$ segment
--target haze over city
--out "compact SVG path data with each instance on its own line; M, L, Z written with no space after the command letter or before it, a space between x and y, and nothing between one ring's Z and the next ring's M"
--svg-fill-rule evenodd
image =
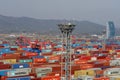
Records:
M73 20L77 20L81 21L82 20L86 20L98 23L104 25L106 25L106 22L110 20L114 21L116 26L116 27L120 27L120 10L119 12L120 4L119 6L120 0L0 0L0 14L3 15L8 16L23 17L21 16L34 18L41 19L62 19Z

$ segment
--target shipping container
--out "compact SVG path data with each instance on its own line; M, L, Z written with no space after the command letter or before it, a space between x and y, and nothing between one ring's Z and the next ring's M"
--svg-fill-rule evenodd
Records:
M45 73L52 72L52 68L50 67L40 67L38 68L34 68L34 72L37 73Z
M21 59L17 62L22 63L30 63L34 61L31 59Z
M47 73L36 73L37 78L43 77L47 75Z
M47 76L45 77L41 77L41 80L61 80L59 76Z
M109 76L110 80L120 80L120 76L118 75L114 75L116 76Z
M116 75L120 75L120 68L108 68L110 69L106 69L104 72L104 75L107 76L111 76L114 75L112 76Z
M89 69L94 67L94 65L92 64L81 64L80 67L82 69Z
M77 70L79 71L75 71L74 76L78 78L80 76L86 75L89 76L94 76L95 78L96 74L94 70Z
M74 64L78 65L79 64L85 64L89 61L85 60L76 60L75 59Z
M94 78L93 80L112 80L110 78L106 77L102 77L98 78Z
M27 56L38 56L38 53L32 52L26 52L22 55Z
M44 58L44 56L32 56L32 59L37 58Z
M15 54L9 53L11 54L5 54L1 57L4 59L15 59L20 57L20 54L17 54L13 53Z
M12 69L23 68L29 68L29 64L25 63L20 63L22 64L13 64L11 65Z
M5 64L12 64L16 63L16 59L3 59L5 60L0 60L2 62Z
M8 70L6 69L7 70L3 69L5 70L0 70L0 76L7 76L7 72L11 70L9 68Z
M7 76L10 77L23 76L28 76L29 74L29 72L25 70L12 70L8 72L7 71Z
M120 59L113 59L115 60L110 60L110 66L120 66Z
M3 69L11 69L11 64L0 64L0 70Z
M26 77L22 77L10 78L5 79L7 80L31 80L30 76L24 76Z
M82 75L84 76L80 76L76 79L81 80L93 80L95 78L92 76Z
M45 58L34 58L33 61L35 63L46 63L47 61L47 59Z
M11 70L20 71L25 71L31 73L32 72L32 68L21 68L19 69L18 67L17 69L13 69Z

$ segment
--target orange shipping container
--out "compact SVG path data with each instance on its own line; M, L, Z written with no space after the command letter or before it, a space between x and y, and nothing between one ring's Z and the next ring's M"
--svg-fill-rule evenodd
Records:
M47 76L61 76L61 71L57 71L59 72L53 72L47 73ZM66 72L62 71L62 75L66 74L64 73Z
M111 80L107 77L101 77L99 78L95 78L92 80Z
M74 64L86 64L87 62L87 60L78 60L74 61Z
M20 56L20 54L7 54L1 57L4 59L18 59Z
M35 63L46 63L47 62L46 58L34 58L33 61Z
M48 59L51 60L60 60L60 56L52 56Z
M47 77L42 77L41 80L60 80L60 76L45 76Z
M82 69L86 69L93 68L95 66L92 64L84 64L80 65L81 70Z
M38 56L38 53L33 52L35 53L31 52L27 52L23 55L28 56Z

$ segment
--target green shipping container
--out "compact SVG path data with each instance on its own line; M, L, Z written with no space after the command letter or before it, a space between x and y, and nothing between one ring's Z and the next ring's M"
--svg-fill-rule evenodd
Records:
M18 61L20 62L18 63L28 63L34 61L31 59L23 59Z

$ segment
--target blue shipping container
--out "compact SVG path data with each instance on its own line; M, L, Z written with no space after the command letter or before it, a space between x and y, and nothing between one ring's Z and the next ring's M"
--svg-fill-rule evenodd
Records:
M23 68L29 68L29 64L25 63L23 64L12 64L12 69Z
M0 76L6 76L8 71L11 71L9 70L0 70Z
M32 58L34 59L35 58L44 58L44 56L33 56Z
M7 78L7 80L31 80L30 76L26 77L21 77L11 78Z

